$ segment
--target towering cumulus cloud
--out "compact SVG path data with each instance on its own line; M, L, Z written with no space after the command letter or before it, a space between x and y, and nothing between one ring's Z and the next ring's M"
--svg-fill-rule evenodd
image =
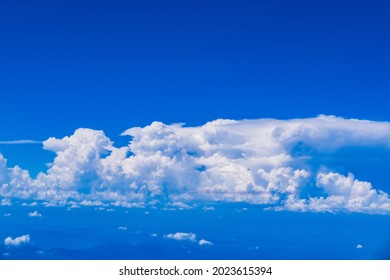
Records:
M61 139L51 138L43 142L44 148L55 153L56 157L46 173L39 173L36 178L31 178L28 172L18 167L7 167L5 159L0 154L0 195L9 198L15 197L40 200L59 205L64 204L99 205L105 203L126 207L150 205L190 205L196 201L242 202L265 205L276 210L309 211L339 211L373 213L390 213L390 200L387 194L378 189L374 189L369 182L360 181L351 174L342 174L328 171L322 164L313 165L309 159L320 153L331 154L340 148L349 147L390 147L390 123L338 118L331 116L320 116L316 118L284 120L265 119L236 121L232 120L216 120L199 127L186 127L180 124L166 125L157 121L143 128L136 127L123 131L123 136L132 136L128 146L118 148L102 131L80 128L72 135Z

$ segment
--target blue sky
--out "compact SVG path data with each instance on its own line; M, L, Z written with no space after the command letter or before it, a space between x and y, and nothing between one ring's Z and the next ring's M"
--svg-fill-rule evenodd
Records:
M388 15L390 4L386 1L234 1L68 1L61 3L50 1L3 1L0 5L0 119L0 197L4 214L20 213L24 200L36 201L43 218L50 215L44 206L56 205L63 209L93 208L139 207L193 211L194 217L202 217L202 205L244 203L244 208L261 207L265 213L302 212L301 223L310 223L312 212L320 218L332 213L351 222L356 234L360 227L347 214L377 216L387 219L390 210L389 165L390 113L388 106L390 63L390 22ZM158 235L165 241L177 233L197 233L195 245L209 234L205 229L173 228L165 231L157 226ZM377 244L365 255L323 253L324 258L384 258ZM250 257L321 258L291 249L288 253L256 254ZM13 232L10 225L7 233L0 230L0 239L22 237L21 241L27 243L29 232ZM33 242L38 237L30 236L34 248L59 248ZM217 206L222 216L236 209ZM64 218L64 231L69 232L73 222ZM175 253L161 258L191 258ZM378 226L378 232L385 236L389 228ZM257 224L253 221L250 233L255 234ZM269 250L281 248L271 241ZM38 143L11 142L19 140L32 140ZM50 220L46 224L48 233L54 222ZM287 222L292 214L281 214ZM244 244L243 248L257 248L252 244ZM371 231L363 239L367 240L374 236ZM1 251L15 244L9 241ZM243 233L235 240L249 238ZM246 249L236 258L245 258ZM222 245L214 236L212 243ZM96 244L100 244L102 236L96 238Z
M199 125L216 118L231 118L235 119L269 117L280 118L311 117L321 113L388 121L389 113L385 102L389 89L389 21L387 16L389 7L387 1L238 1L114 1L69 1L60 3L49 1L3 1L0 8L1 55L0 90L2 98L1 118L8 120L1 123L0 136L5 139L45 139L51 136L69 135L78 127L104 129L112 138L128 127L146 125L157 119L166 123L181 122Z

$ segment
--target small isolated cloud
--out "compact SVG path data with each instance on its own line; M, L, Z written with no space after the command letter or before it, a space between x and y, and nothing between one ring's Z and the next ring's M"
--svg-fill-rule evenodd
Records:
M38 206L38 203L37 202L34 202L30 203L22 203L21 206L25 206L32 207Z
M195 234L193 233L178 232L173 234L171 233L167 235L164 235L164 238L177 240L180 241L185 241L196 242L197 238Z
M119 229L117 230L120 230L127 231L127 227L121 226L117 228Z
M7 237L4 241L4 245L7 246L19 246L27 244L30 242L30 235L22 235L24 236L17 237L14 239L10 237Z
M30 217L42 217L42 214L37 211L33 211L35 212L29 212L28 215Z
M84 201L80 202L80 205L85 206L102 206L103 204L103 202L99 201L94 201L86 200L82 200Z
M5 213L4 216L7 217L11 216L13 214L9 213Z
M149 235L152 237L157 237L159 235L155 233L154 233Z
M196 234L192 233L178 232L173 234L171 233L167 235L164 235L164 238L176 240L181 241L189 241L194 243L196 242L200 245L213 245L213 243L207 240L203 239L202 239L198 241L197 238Z
M0 206L12 206L12 203L10 199L7 199L5 198L0 201Z
M213 211L216 209L214 207L210 207L204 206L202 209L204 212Z
M200 239L202 240L199 240L198 244L199 242L199 245L213 245L213 243L204 239Z
M363 247L363 245L359 244L355 247L358 249L362 249Z

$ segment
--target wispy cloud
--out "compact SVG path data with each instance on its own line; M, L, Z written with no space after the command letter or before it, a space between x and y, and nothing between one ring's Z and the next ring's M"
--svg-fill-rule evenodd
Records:
M28 144L42 144L43 142L44 141L30 140L0 140L0 145L11 145Z

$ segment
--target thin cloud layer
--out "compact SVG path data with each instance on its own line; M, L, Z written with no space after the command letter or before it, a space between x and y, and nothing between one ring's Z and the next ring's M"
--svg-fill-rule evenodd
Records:
M15 145L32 144L42 144L42 141L32 140L9 140L3 141L5 140L0 140L0 145Z
M189 205L197 201L240 202L265 205L276 210L331 212L340 211L370 213L390 213L390 200L387 194L366 182L359 181L351 174L341 174L310 165L308 159L316 154L306 155L305 149L319 153L332 153L343 147L390 147L390 123L338 118L333 116L320 116L316 118L284 120L265 119L236 121L232 120L216 120L199 127L186 127L180 124L166 125L157 121L143 128L135 127L124 131L122 135L132 137L128 146L115 147L110 139L101 131L83 128L77 129L74 134L61 139L51 138L43 142L43 148L57 154L47 171L39 173L36 178L31 178L28 171L17 167L7 167L5 158L0 154L0 195L6 198L15 198L41 200L54 205L108 205L128 207L146 206Z

